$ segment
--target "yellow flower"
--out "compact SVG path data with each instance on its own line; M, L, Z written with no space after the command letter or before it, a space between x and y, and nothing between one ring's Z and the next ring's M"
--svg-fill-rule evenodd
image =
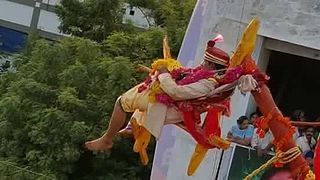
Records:
M149 102L156 102L156 94L162 93L161 86L160 88L160 83L158 81L154 82L150 87L149 100Z
M152 72L154 72L161 66L165 66L170 72L175 69L182 67L182 65L179 61L172 59L166 58L168 59L159 59L153 62L151 66L152 68ZM156 81L150 86L149 101L150 102L156 102L156 95L159 94L164 93L162 90L158 81Z
M171 71L178 68L182 67L182 64L178 61L174 59L160 59L156 60L155 62L153 62L151 66L153 70L156 70L158 67L163 66L167 67L168 70Z

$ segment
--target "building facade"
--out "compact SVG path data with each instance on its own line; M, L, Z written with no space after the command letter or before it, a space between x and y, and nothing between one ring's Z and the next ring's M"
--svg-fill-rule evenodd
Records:
M150 15L150 10L138 7L130 6L130 5L125 3L123 7L124 15L123 19L123 23L126 23L131 22L135 26L141 28L146 29L150 27L155 25L154 19L148 16L149 13Z
M228 0L224 1L218 0L198 0L183 43L179 57L189 65L194 65L200 62L203 57L207 41L215 36L216 33L220 33L224 36L225 42L216 44L231 55L235 49L244 29L254 16L258 16L261 21L261 26L259 31L255 49L253 56L260 68L268 74L271 78L269 86L276 102L285 115L289 116L294 109L304 109L311 119L320 115L317 109L320 98L316 88L320 83L316 78L320 67L320 1L316 0L307 1L291 0L285 0L281 1L273 0L269 1L255 0ZM165 179L172 180L201 179L205 180L218 179L219 164L221 159L221 150L211 149L197 171L193 176L187 176L187 167L195 147L195 142L190 135L178 128L173 126L165 127L164 132L158 143L154 161L151 179L156 180ZM252 112L257 110L255 103L250 94L243 95L236 90L234 95L232 96L231 117L224 117L221 125L224 138L227 133L236 122L237 118L243 115L248 115Z
M37 30L40 36L48 39L55 40L62 36L68 36L65 34L61 33L59 29L60 21L58 17L55 12L55 7L61 0L0 0L0 50L9 51L14 51L18 48L23 45L23 39L25 39L27 34L33 30ZM131 21L135 26L142 28L148 28L152 25L154 25L153 19L148 18L144 15L149 11L144 9L136 7L133 7L125 3L123 8L124 12L123 22Z

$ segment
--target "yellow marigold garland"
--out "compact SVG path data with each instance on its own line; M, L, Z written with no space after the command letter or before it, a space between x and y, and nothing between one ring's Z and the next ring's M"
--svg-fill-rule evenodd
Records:
M168 59L159 59L153 62L151 66L152 70L155 71L157 70L159 66L165 66L170 72L175 69L177 69L183 66L182 65L179 61L178 61L174 59L166 58Z
M153 102L152 103L156 102L156 94L162 93L163 92L160 86L160 83L157 81L156 81L150 86L149 101L149 102Z
M168 70L170 72L175 69L182 67L182 64L178 61L174 59L167 58L165 59L159 59L153 62L151 66L152 69L151 74L154 74L159 67L162 66L166 67ZM156 94L159 94L163 92L161 89L160 85L158 81L156 81L150 86L149 101L150 102L156 102Z
M315 175L310 169L307 175L306 174L305 180L315 180L316 178L315 179Z

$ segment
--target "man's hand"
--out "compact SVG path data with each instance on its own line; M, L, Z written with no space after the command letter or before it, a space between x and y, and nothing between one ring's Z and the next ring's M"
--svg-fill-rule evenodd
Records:
M239 78L239 88L241 93L245 93L253 90L257 90L258 84L258 82L251 76L253 75L244 75Z
M242 139L236 136L233 136L231 133L227 135L227 139L230 141L238 143L236 142Z
M151 71L151 69L146 66L142 65L143 64L138 64L137 69L137 71L150 73Z
M169 72L167 68L164 66L162 65L158 67L157 70L159 74L166 73L168 73Z

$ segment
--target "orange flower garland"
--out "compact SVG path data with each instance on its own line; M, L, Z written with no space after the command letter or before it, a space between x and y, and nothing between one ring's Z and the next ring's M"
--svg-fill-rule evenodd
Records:
M256 122L256 125L258 129L257 132L260 138L263 138L265 134L265 129L269 128L269 122L273 119L278 121L289 127L289 131L283 136L279 139L275 139L274 138L273 143L275 146L277 151L282 151L283 149L284 143L285 145L288 141L288 139L291 139L293 134L295 131L294 127L292 126L289 118L288 117L284 117L280 114L271 112L269 112L266 117L263 116L258 118ZM282 167L283 165L284 164L279 161L275 161L274 163L275 167Z
M288 127L289 127L289 131L280 139L274 139L273 143L276 147L277 150L282 150L285 143L286 145L288 141L288 139L292 139L292 137L295 131L294 127L292 126L291 125L290 119L287 117L283 117L282 115L278 115L276 118L277 121L279 121L284 124Z

